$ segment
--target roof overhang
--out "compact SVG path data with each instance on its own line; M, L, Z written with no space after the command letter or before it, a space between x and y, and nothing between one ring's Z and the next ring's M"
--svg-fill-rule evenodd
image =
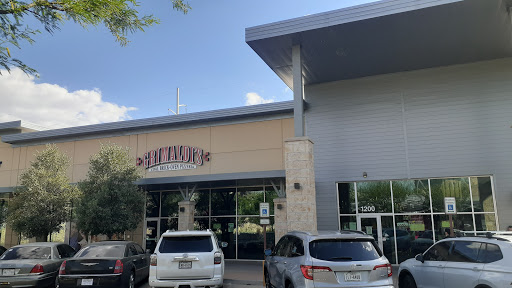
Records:
M510 0L386 0L254 27L246 28L246 42L288 86L292 88L292 46L301 44L303 64L302 68L305 85L391 73L496 59L512 56L512 38L511 17L509 13Z

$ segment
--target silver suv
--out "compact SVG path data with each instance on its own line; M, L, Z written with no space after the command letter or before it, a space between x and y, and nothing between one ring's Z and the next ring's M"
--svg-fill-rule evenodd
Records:
M493 288L510 287L512 280L512 235L490 235L486 237L467 237L449 238L438 241L425 252L401 263L399 270L399 288L430 287L442 288L446 287L481 288Z
M149 285L152 287L173 287L188 286L192 288L200 286L201 287L223 287L224 269L224 256L214 233L209 230L204 231L168 231L163 234L158 242L155 250L155 254L151 255L149 279Z
M274 287L280 288L325 287L368 287L393 288L392 275L392 269L390 263L382 253L375 242L374 238L359 231L321 231L317 233L297 232L288 233L279 240L273 251L265 251L266 257L264 269L265 283L267 288Z

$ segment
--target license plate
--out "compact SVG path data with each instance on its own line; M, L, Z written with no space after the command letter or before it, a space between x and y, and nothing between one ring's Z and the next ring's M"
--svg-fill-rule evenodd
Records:
M3 269L2 274L4 276L11 276L15 275L15 269Z
M81 285L84 286L92 286L93 284L93 279L82 279L81 281Z
M361 281L361 273L352 273L348 272L350 273L345 273L344 277L346 282L356 282Z
M191 269L192 267L192 262L190 261L180 261L179 264L179 269Z

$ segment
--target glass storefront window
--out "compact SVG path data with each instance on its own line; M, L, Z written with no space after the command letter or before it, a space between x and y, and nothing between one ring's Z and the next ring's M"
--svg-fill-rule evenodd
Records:
M167 218L164 218L160 219L160 234L162 234L166 232L167 230L176 231L178 230L178 218L171 218L165 219Z
M434 243L433 238L431 215L395 215L396 229L396 244L398 252L398 257L399 263L411 258L420 253L422 253Z
M255 215L259 215L259 203L264 202L264 191L263 187L239 187L237 193L238 193L238 197L237 201L238 205L238 215L246 216Z
M494 202L492 192L492 188L491 181L490 177L471 177L471 188L472 196L473 200L474 212L494 212Z
M393 216L382 216L381 219L382 234L383 246L383 252L386 257L390 262L390 264L396 264L396 254L394 242L395 236L393 226Z
M449 220L449 216L444 214L434 215L435 237L436 241L446 238L448 236L449 232L450 225ZM456 235L460 231L475 231L473 224L473 216L470 214L458 214L452 216L453 220L453 228Z
M356 212L355 193L355 187L354 183L338 183L337 186L338 190L339 208L339 213L342 214L355 214Z
M457 178L435 179L430 180L432 198L433 212L444 212L444 197L455 197L456 201L457 212L472 212L471 201L470 197L469 184L469 179L465 177L466 178Z
M179 211L178 202L179 202L183 200L183 195L182 197L181 193L176 191L177 192L162 192L161 205L162 206L161 211L161 217L178 217L178 209Z
M357 230L357 223L356 216L340 216L340 230Z
M273 187L274 186L266 186L265 189L265 202L269 203L270 209L270 215L274 215L274 199L278 198L278 197L277 193Z
M428 180L406 180L404 181L392 181L393 196L394 204L394 212L398 213L425 212L430 213L430 202Z
M474 215L475 219L476 231L497 231L496 223L495 214L476 214Z
M208 217L195 217L194 220L194 230L203 230L210 229L210 222L209 224L210 218Z
M361 213L392 213L391 196L391 189L389 181L376 182L358 182L356 185L357 192L358 212Z
M238 259L250 259L263 260L264 258L263 226L260 225L260 217L240 217L238 221ZM273 222L273 218L271 218L271 225L267 225L266 229L267 229L266 235L267 245L269 249L274 242L274 232L272 228ZM268 243L272 243L270 247Z
M148 192L146 198L146 218L157 217L159 217L160 207L160 192Z
M236 188L227 188L223 189L211 189L211 215L236 215L235 209L236 205Z
M225 242L229 243L227 247L222 248L226 260L227 259L236 259L236 221L236 217L211 217L211 227L212 231L216 234L218 241Z
M196 216L209 216L210 214L210 194L209 189L204 189L206 190L200 190L195 192L192 196L191 200L195 202L196 202L194 214Z

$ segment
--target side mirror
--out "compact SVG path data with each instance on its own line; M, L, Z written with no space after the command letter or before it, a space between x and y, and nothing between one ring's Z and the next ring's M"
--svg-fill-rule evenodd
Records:
M424 259L423 254L419 254L415 256L415 258L416 260L422 262L423 264L425 260Z
M221 248L225 248L228 247L228 242L220 242L220 244Z
M270 256L272 254L272 250L270 249L265 249L264 252L265 256Z

